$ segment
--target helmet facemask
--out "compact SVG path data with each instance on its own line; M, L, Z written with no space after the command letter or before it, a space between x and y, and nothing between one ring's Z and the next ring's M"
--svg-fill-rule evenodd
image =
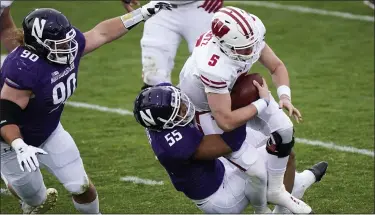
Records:
M173 107L173 111L170 118L167 120L159 118L157 118L161 121L165 121L165 123L163 127L163 129L171 129L177 126L183 127L190 123L194 118L195 116L195 108L194 106L186 94L183 93L178 89L174 87L168 87L173 90L172 94L171 105Z
M40 40L37 36L34 36L37 42L47 49L47 54L46 58L51 61L60 64L70 64L74 61L78 51L78 42L74 39L76 35L76 31L72 28L66 35L66 39L56 40L45 39L44 42Z

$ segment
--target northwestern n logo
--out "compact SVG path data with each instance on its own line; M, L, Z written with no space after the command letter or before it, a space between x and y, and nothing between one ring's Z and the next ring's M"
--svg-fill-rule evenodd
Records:
M142 119L146 126L155 125L156 125L156 124L151 114L150 109L146 109L146 113L145 113L142 111L140 111L140 114Z
M39 18L35 18L34 21L32 28L32 32L31 35L35 37L42 38L44 28L46 21L45 19L41 19L41 21Z

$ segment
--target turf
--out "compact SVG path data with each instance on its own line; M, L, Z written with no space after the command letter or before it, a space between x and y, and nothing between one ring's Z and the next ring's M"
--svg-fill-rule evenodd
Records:
M240 6L261 18L267 29L266 41L284 62L289 70L292 87L293 102L302 112L304 119L303 123L295 125L297 137L327 142L331 141L339 145L374 150L374 23L319 15L298 13L252 6ZM143 130L131 116L124 116L90 110L67 107L63 115L62 122L65 128L74 138L79 148L88 173L98 190L102 213L201 213L183 194L175 191L162 167L154 158ZM374 161L373 157L312 146L297 144L295 150L297 154L298 170L302 170L321 160L329 161L329 170L322 182L314 185L306 193L304 200L311 205L316 213L374 213ZM141 77L141 58L140 41L143 26L139 25L123 38L99 49L82 60L79 75L79 86L71 100L116 108L132 109L132 103L142 84ZM36 7L52 7L64 12L74 25L83 31L87 31L102 20L119 15L125 12L118 1L15 1L12 10L12 14L18 26L27 12ZM300 5L329 10L334 10L364 15L374 15L372 11L361 2L290 2L277 3ZM56 180L44 170L46 186L58 188L60 196L58 203L51 213L77 213L68 194ZM119 181L122 176L136 176L165 182L163 186L152 186L135 184ZM1 196L1 213L21 213L18 203L13 197ZM176 84L179 71L188 55L186 43L182 43L178 52L173 77ZM270 83L270 77L262 66L257 63L252 70L263 74Z

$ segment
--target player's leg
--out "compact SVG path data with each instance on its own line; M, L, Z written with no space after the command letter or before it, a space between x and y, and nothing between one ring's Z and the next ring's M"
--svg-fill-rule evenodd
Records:
M245 193L248 178L240 170L223 158L220 159L224 166L225 170L224 176L222 184L215 193L205 199L199 200L192 200L197 206L200 209L205 213L212 214L238 214L242 212L248 205L249 201Z
M194 3L193 3L183 6L181 6L181 12L183 15L182 31L182 35L187 42L190 53L192 52L195 46L196 42L200 35L210 30L212 18L214 13L209 13L202 8L197 8L203 3L198 1Z
M269 202L286 207L294 213L310 213L312 209L308 205L292 196L285 189L284 182L284 178L289 157L290 154L294 145L294 131L292 122L280 108L271 95L271 100L267 110L257 116L267 125L261 129L264 133L268 133L270 137L267 142L267 150L268 154L266 155L267 161L268 183L267 198Z
M245 141L238 145L234 145L231 143L226 143L231 147L233 151L230 155L226 156L231 163L235 165L245 173L244 175L248 178L254 183L249 183L250 190L249 199L256 211L256 213L263 213L268 211L266 193L267 195L267 172L265 164L262 157L259 158L257 149L253 145L257 145L251 141L256 141L256 139L247 137ZM196 117L198 125L198 129L199 127L205 135L214 134L219 134L224 133L217 125L210 112L204 113L198 113Z
M8 184L10 189L15 196L23 201L23 205L22 208L25 213L45 213L55 205L57 200L57 191L53 188L46 189L40 169L30 172L26 171L24 172L20 170L19 164L17 160L17 155L15 151L7 144L3 142L0 142L1 148L1 168L2 174ZM38 156L39 159L42 156Z
M42 147L47 152L49 156L42 157L40 161L63 185L72 196L72 200L76 209L81 213L90 214L96 214L100 213L98 196L94 185L89 180L85 170L83 164L79 151L73 139L69 133L63 129L62 125L60 124Z
M295 172L294 185L293 183L291 194L295 197L299 199L301 199L303 196L305 192L312 184L320 181L325 174L328 166L328 162L320 162L310 167L312 168L307 169L302 172ZM286 208L279 205L276 205L274 210L273 213L280 214L291 214L292 212ZM257 151L259 152L258 156L265 157L269 154L268 153L266 149L266 145L265 145L257 147ZM255 131L255 136L261 137L263 135L259 135ZM287 181L283 183L291 183ZM289 167L288 165L287 170L287 172ZM290 179L285 179L288 180Z
M171 83L171 73L174 66L174 60L178 46L179 46L181 39L180 35L178 33L178 24L176 21L176 15L177 11L161 11L158 15L151 18L144 24L144 32L141 40L142 60L142 75L145 86L149 85L150 86L165 82Z

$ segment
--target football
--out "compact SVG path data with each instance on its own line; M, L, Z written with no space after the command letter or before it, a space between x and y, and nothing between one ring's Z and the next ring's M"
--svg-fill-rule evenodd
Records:
M231 94L232 110L233 110L246 106L259 99L258 89L256 87L253 83L253 80L256 80L261 86L263 83L262 76L258 73L253 73L249 74L245 73L239 77L238 78L232 89Z

